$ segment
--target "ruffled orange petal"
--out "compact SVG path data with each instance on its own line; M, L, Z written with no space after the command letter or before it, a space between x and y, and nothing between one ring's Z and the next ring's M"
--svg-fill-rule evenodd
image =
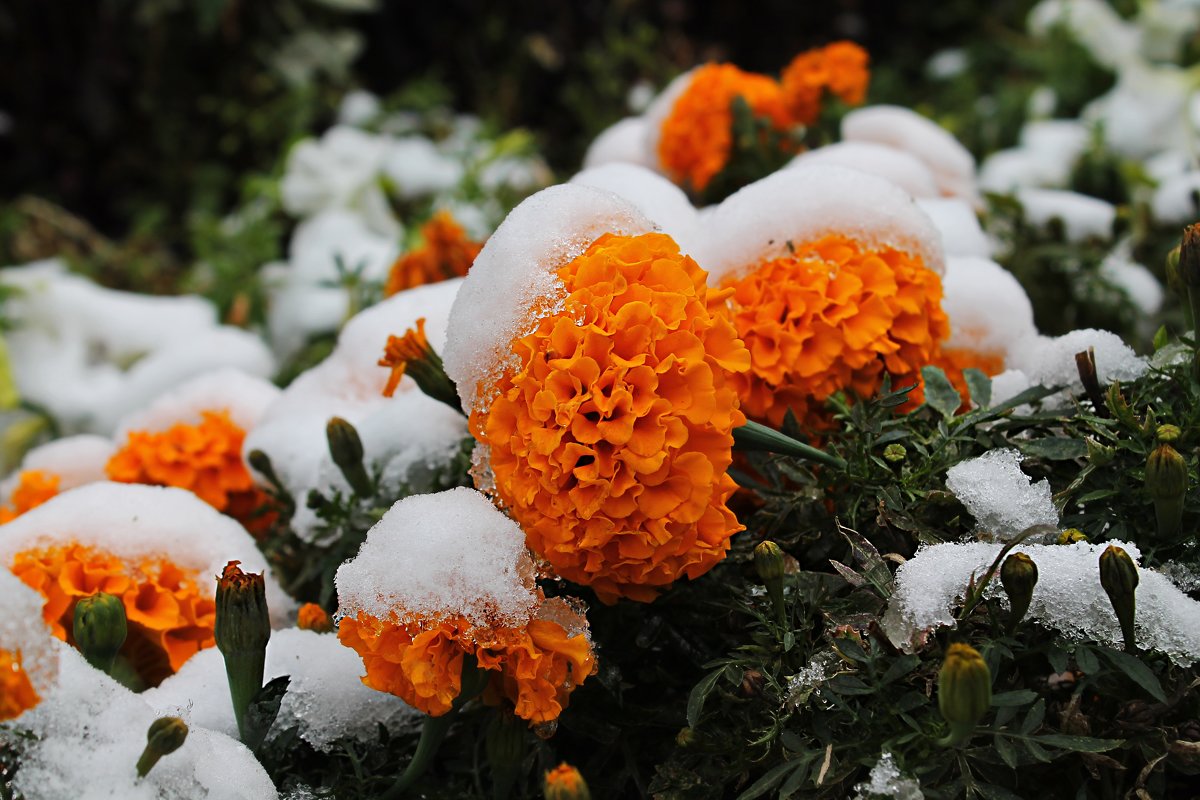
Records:
M465 275L482 247L482 243L473 241L468 238L465 230L448 211L440 210L434 214L422 228L423 245L399 257L391 268L384 290L385 297L404 290L427 284Z

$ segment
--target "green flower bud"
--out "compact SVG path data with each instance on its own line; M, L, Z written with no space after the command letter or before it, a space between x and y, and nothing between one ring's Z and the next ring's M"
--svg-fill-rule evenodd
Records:
M188 735L188 726L179 717L164 717L155 720L149 727L147 734L147 743L135 766L139 777L144 777L162 757L175 751L183 745Z
M893 443L886 446L883 451L883 457L888 463L896 464L904 461L907 454L906 448L902 445L897 443Z
M1139 579L1138 568L1125 550L1115 545L1109 545L1101 555L1099 561L1100 582L1109 598L1121 628L1126 650L1132 652L1136 650L1134 623L1136 601L1135 594Z
M781 625L786 621L786 608L784 604L783 589L783 579L785 572L785 559L784 554L780 547L772 541L766 540L757 545L754 551L754 565L760 579L766 588L778 620Z
M1038 570L1033 560L1024 553L1012 553L1003 562L1000 572L1001 584L1011 603L1010 628L1014 628L1027 612L1032 598L1033 591L1038 579Z
M353 425L341 417L331 417L327 424L327 442L332 459L356 494L365 497L373 496L374 491L364 465L364 452L361 439Z
M1185 294L1180 271L1181 246L1178 245L1167 254L1165 261L1165 274L1168 287L1174 292L1178 294Z
M247 461L251 467L269 481L273 486L279 486L280 483L274 470L273 465L268 455L260 449L254 449L249 452L247 456Z
M80 599L75 606L73 626L73 636L76 644L90 665L106 673L110 673L117 655L127 637L127 619L123 601L116 596L102 592Z
M1182 455L1164 440L1151 452L1147 460L1145 476L1145 485L1154 503L1159 536L1166 540L1176 539L1181 533L1184 501L1188 486L1188 471L1186 462ZM1159 426L1160 436L1163 428L1174 428L1174 426Z
M1180 281L1187 287L1200 287L1200 225L1189 225L1184 230L1178 264Z
M971 646L961 643L949 644L944 661L938 676L938 700L939 710L950 726L950 734L939 743L945 746L956 746L969 739L975 727L988 711L991 703L991 677L989 668L980 654Z
M232 561L227 564L217 584L214 635L217 646L224 658L234 712L242 742L253 750L260 743L265 731L251 731L247 713L251 700L262 689L266 647L271 633L269 614L265 598L265 582L262 574L246 574L238 567L239 561Z
M1157 427L1156 436L1157 441L1161 443L1169 443L1175 441L1180 437L1182 433L1181 429L1177 426L1169 424L1162 424Z
M1084 542L1088 541L1088 537L1081 531L1075 528L1069 528L1063 530L1059 535L1055 544L1064 545L1068 545L1080 542Z

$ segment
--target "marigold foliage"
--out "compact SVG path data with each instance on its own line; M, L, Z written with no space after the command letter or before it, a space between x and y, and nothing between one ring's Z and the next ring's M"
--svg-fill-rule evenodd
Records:
M673 180L699 192L724 168L729 158L733 142L731 105L735 97L742 97L755 115L769 117L778 129L786 129L792 123L780 84L768 76L745 72L730 64L708 64L697 69L684 92L679 96L662 125L658 148L658 156L663 169Z
M12 652L0 647L0 722L14 718L38 704L40 698L31 683L22 666L20 651Z
M341 620L337 634L342 643L359 653L367 672L362 682L375 689L397 695L410 705L434 717L447 713L460 692L464 655L473 654L480 668L492 673L483 699L494 704L505 698L515 706L515 713L532 725L556 720L567 704L570 693L592 673L595 664L589 640L581 632L571 636L559 623L535 618L523 627L478 628L459 616L435 621L420 619L402 622L394 617L383 621L364 612Z
M533 331L511 343L517 366L482 396L494 396L489 409L471 413L471 432L488 447L496 497L525 531L528 545L565 579L591 586L604 603L623 596L646 602L681 576L697 578L725 557L730 536L743 528L725 503L737 486L725 472L731 461L732 428L745 423L730 375L748 369L750 356L727 319L709 307L724 299L705 285L706 274L665 235L618 236L606 234L557 272L567 291L560 311L542 318Z
M878 391L885 373L890 373L896 386L920 382L920 368L938 361L941 343L949 334L949 322L941 307L942 289L940 278L917 257L890 248L870 249L845 236L834 234L812 243L796 245L792 254L767 261L745 274L728 276L721 285L733 291L729 304L732 322L751 353L751 371L732 376L748 416L778 427L790 408L800 420L820 426L825 419L822 402L836 391L849 390L864 398ZM920 386L910 396L910 408L923 401Z
M9 506L0 506L0 524L6 523L26 512L44 503L59 493L60 479L58 475L40 470L25 470L20 473L17 485L11 493Z
M450 212L442 210L435 213L422 227L423 245L399 257L392 265L384 290L385 296L390 296L407 289L456 277L464 276L482 247L482 243L470 240L464 228L456 221Z
M201 594L194 575L165 559L147 559L135 564L103 551L73 543L68 545L26 550L16 554L10 569L15 575L45 598L43 617L57 638L73 643L71 632L76 601L100 591L121 597L128 620L128 637L121 651L146 684L155 685L168 675L176 671L195 653L214 644L215 603L212 597Z
M839 41L801 53L782 71L781 80L785 101L795 123L809 126L818 119L826 91L849 105L859 105L864 101L870 77L868 68L869 56L864 49L849 41Z

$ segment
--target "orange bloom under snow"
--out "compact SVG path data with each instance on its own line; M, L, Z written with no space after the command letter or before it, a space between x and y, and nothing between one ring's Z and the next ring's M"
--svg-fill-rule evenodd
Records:
M12 492L10 498L11 506L0 506L0 524L6 523L26 512L44 503L59 493L60 476L40 470L25 470L20 473L17 485Z
M493 399L486 412L475 409L469 421L474 436L489 447L494 491L507 513L523 527L529 548L568 580L591 586L605 603L622 596L646 602L679 577L697 578L723 559L731 536L743 528L725 503L737 487L725 472L731 461L732 429L745 423L730 375L748 369L750 356L727 319L712 307L725 298L706 287L706 273L667 236L653 233L630 237L606 234L557 272L567 291L559 312L541 318L532 332L511 343L516 366L480 394Z
M377 362L378 366L388 367L391 371L382 395L391 398L406 372L409 362L421 359L427 359L432 353L424 328L426 319L423 317L416 320L416 329L409 328L403 336L389 335L384 356Z
M38 704L40 700L22 666L20 651L13 652L0 648L0 722L12 719Z
M162 679L176 671L195 653L214 644L215 603L211 595L202 595L193 575L165 559L147 559L134 565L105 552L77 544L22 551L15 556L11 568L12 573L44 597L43 617L57 638L71 642L75 603L81 598L102 591L122 598L128 621L128 637L121 651L148 685L157 685Z
M177 487L190 491L216 509L236 518L249 528L260 528L271 521L269 515L256 515L269 501L268 496L257 488L241 454L245 431L234 422L227 411L202 411L199 424L179 423L161 432L131 431L124 447L112 456L106 466L106 472L111 481Z
M859 105L864 101L869 80L868 55L864 49L849 41L840 41L799 54L785 69L781 76L784 97L789 112L796 123L810 125L819 118L824 94L828 92L850 105Z
M824 421L823 402L836 391L847 390L865 398L879 390L885 372L891 374L895 387L920 382L920 367L939 362L941 344L949 335L949 323L941 307L942 289L940 278L917 257L889 248L867 249L848 237L834 234L815 242L795 246L793 254L762 263L747 274L727 276L722 285L734 291L729 303L733 323L751 353L751 371L733 376L748 416L778 427L790 407L800 420L820 428ZM909 407L914 407L924 399L920 385L910 395Z
M424 225L421 232L424 242L422 246L399 257L392 266L384 290L385 296L390 296L407 289L465 275L482 247L482 243L469 240L465 230L448 211L439 210Z
M419 619L403 622L394 617L383 621L364 612L341 620L338 631L339 640L359 653L368 674L362 680L367 686L399 696L408 704L433 717L447 713L460 692L464 656L474 655L480 668L491 674L484 700L495 702L504 697L515 706L515 713L532 724L555 721L566 706L570 693L594 671L594 660L590 643L583 633L570 634L555 621L534 618L524 627L473 628L463 617L451 617L436 621Z
M678 97L662 125L658 147L658 156L663 169L672 180L699 192L724 168L730 156L733 141L731 105L736 97L742 97L756 116L768 116L776 128L787 129L792 123L780 84L768 76L745 72L730 64L709 64L696 69L683 93Z

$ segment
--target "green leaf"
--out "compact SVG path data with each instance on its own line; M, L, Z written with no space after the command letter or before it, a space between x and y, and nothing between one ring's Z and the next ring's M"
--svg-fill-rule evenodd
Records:
M969 391L971 400L982 409L989 406L991 401L992 381L983 371L975 368L968 368L963 370L963 375Z
M1113 665L1145 690L1153 697L1160 702L1168 702L1165 693L1157 677L1144 662L1135 656L1120 651L1102 650L1103 654Z
M845 695L866 695L874 693L874 689L859 678L849 675L838 675L826 682L825 687L838 694Z
M874 545L859 533L836 522L838 529L851 545L856 559L863 569L863 575L880 594L885 600L891 597L893 581L892 573Z
M925 391L925 404L939 412L944 418L949 419L954 417L962 403L962 398L946 376L943 370L935 366L929 365L921 368Z
M1049 734L1036 737L1036 741L1047 746L1079 752L1094 753L1104 752L1121 746L1125 740L1117 739L1109 739L1061 734Z
M245 714L247 732L245 744L253 751L258 751L278 714L280 706L290 684L290 675L275 678L264 685L251 699L247 707Z
M1022 734L1030 734L1039 727L1044 719L1046 710L1046 704L1044 698L1039 698L1037 702L1033 705L1019 729Z
M870 658L858 642L849 637L840 637L833 640L834 647L844 656L856 662L863 663L868 663Z
M6 344L3 335L0 335L0 411L6 411L16 408L20 402L20 395L11 368L11 364Z
M1157 351L1163 348L1169 341L1169 334L1165 325L1163 325L1155 332L1153 339L1153 346L1156 352Z
M1039 697L1037 693L1031 690L1016 690L993 695L991 705L994 707L1017 706L1022 706L1032 702Z
M1079 669L1087 675L1093 675L1099 671L1100 667L1099 662L1095 654L1090 648L1084 647L1078 647L1075 652L1075 658Z
M1069 460L1085 456L1087 451L1085 440L1066 437L1048 437L1031 441L1016 443L1023 454L1050 460Z
M780 783L788 772L797 768L795 762L784 762L776 766L764 775L737 798L737 800L752 800L764 795Z
M696 727L707 696L713 691L717 682L724 671L724 666L709 674L696 685L689 694L686 710L686 714L689 727Z
M993 738L994 748L998 755L1005 764L1014 769L1019 765L1019 756L1015 748L1004 735L998 734Z
M993 784L977 783L973 786L982 798L986 800L1024 800L1021 796L1005 788Z
M892 663L884 673L879 682L883 685L887 685L912 672L921 662L920 657L914 654L900 656Z
M782 785L779 794L780 798L785 798L799 791L802 785L808 777L812 762L815 758L815 755L810 753L796 764L796 768Z
M1022 741L1027 750L1034 759L1043 763L1049 763L1053 760L1051 755L1041 746L1031 739L1027 739Z

